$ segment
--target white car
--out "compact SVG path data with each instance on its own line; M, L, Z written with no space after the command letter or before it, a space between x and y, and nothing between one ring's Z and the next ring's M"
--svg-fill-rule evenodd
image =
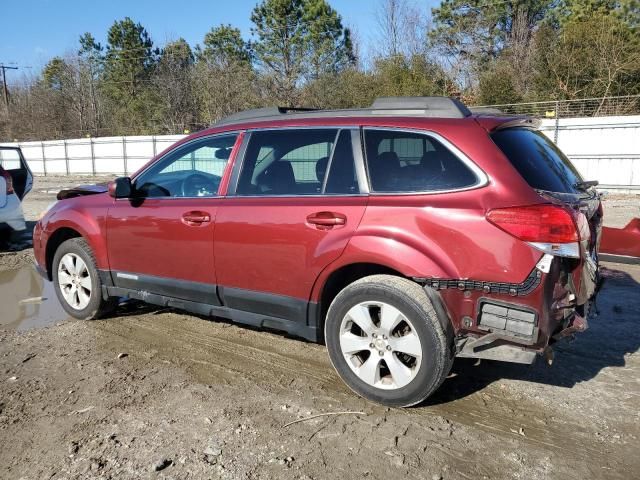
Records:
M13 231L22 231L26 229L26 225L22 209L21 202L25 195L31 190L33 183L33 176L24 158L20 149L16 147L8 147L0 146L0 243L4 243L10 239Z

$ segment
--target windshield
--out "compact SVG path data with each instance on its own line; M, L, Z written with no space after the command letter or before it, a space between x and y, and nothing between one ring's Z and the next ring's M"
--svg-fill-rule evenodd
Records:
M491 134L493 140L530 186L538 190L563 193L577 193L576 184L582 181L582 177L570 161L558 148L553 142L540 132L528 129L518 128L499 130Z

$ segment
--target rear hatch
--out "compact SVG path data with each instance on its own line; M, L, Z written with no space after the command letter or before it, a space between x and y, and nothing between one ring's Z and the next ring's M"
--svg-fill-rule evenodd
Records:
M541 132L526 126L506 124L506 127L499 127L490 133L492 139L528 184L550 203L567 207L577 213L582 213L584 217L577 215L578 219L585 218L590 229L580 243L580 259L583 266L580 283L582 291L577 295L583 299L589 298L595 285L597 270L597 255L602 226L602 210L600 197L595 188L597 182L584 180L576 168L557 146ZM578 220L578 229L582 228Z
M0 146L0 166L11 176L12 182L13 190L20 200L31 190L33 183L33 175L19 147L10 147ZM0 205L3 204L0 192Z

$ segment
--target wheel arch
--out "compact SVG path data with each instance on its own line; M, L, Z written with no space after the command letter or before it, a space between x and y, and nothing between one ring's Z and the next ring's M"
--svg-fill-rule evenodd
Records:
M407 278L399 272L388 266L379 263L361 262L357 262L339 266L326 275L321 282L316 282L317 293L317 307L315 311L316 318L310 320L315 321L321 342L324 342L324 323L328 309L336 295L348 285L360 279L371 275L380 274L384 274L398 276Z
M448 258L443 258L437 254L431 255L426 251L400 239L373 235L361 235L352 237L344 252L339 258L324 269L315 281L310 297L310 303L316 307L310 311L309 323L317 327L320 337L323 337L324 323L329 306L337 294L349 284L363 277L378 274L387 274L411 280L418 277L456 278L457 272ZM439 320L445 330L450 332L451 326L450 314L439 292L428 288L427 294L436 307Z
M49 280L53 280L53 266L52 266L55 253L61 244L70 239L74 238L83 237L83 235L76 229L69 227L61 227L57 229L50 235L45 248L45 261L46 273Z
M73 212L73 214L63 220L52 222L46 225L46 230L51 232L48 236L45 248L45 264L47 275L50 279L53 277L52 268L53 258L58 247L65 241L71 238L75 238L82 237L87 243L93 252L98 269L108 269L108 261L105 237L103 230L104 225L87 215L82 215L77 212Z

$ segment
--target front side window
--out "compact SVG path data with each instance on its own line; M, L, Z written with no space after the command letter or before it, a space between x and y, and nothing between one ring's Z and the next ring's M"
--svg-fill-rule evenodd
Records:
M282 195L316 195L324 193L339 194L357 193L357 185L349 130L327 129L284 129L252 132L246 151L236 191L237 195L259 195L263 196Z
M392 130L365 129L364 135L367 166L372 191L377 193L443 191L467 188L476 185L479 179L466 164L437 139L425 134Z
M135 196L146 198L155 197L212 197L217 195L221 180L237 136L233 134L197 140L180 147L171 152L157 162L135 180Z

